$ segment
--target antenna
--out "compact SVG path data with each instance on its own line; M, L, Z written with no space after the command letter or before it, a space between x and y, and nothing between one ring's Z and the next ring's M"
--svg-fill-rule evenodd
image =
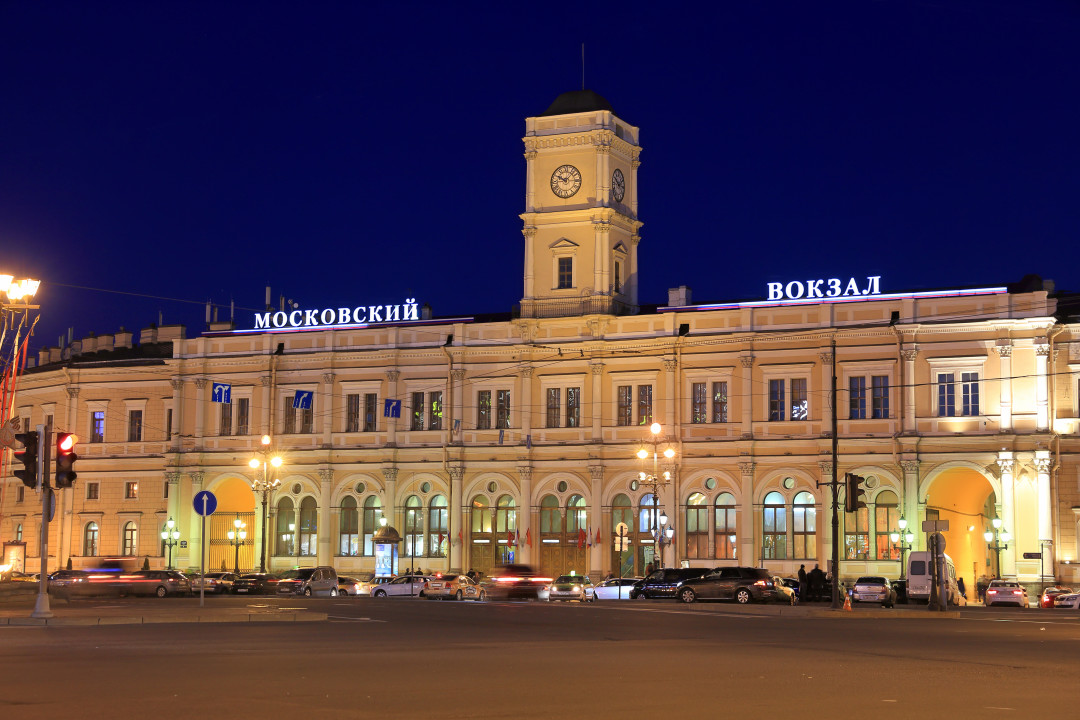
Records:
M582 54L582 90L585 90L585 43L583 42L581 46Z

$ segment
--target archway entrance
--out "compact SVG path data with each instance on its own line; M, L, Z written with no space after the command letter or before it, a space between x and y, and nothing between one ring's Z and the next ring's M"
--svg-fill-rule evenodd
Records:
M207 571L233 571L238 564L240 572L250 571L257 566L259 556L257 543L261 538L261 526L256 509L256 498L249 483L241 478L235 477L226 479L214 485L212 490L218 501L217 511L209 518L207 565ZM237 520L240 524L240 532L244 534L239 549L228 536L229 531L236 533Z
M996 500L991 483L979 472L970 468L953 468L943 472L934 479L926 498L926 519L949 520L949 530L943 533L946 541L946 553L953 559L958 578L963 578L968 598L974 599L978 579L982 576L992 577L998 572L983 535L989 526ZM929 547L924 537L923 547ZM917 527L914 532L921 532L921 527Z

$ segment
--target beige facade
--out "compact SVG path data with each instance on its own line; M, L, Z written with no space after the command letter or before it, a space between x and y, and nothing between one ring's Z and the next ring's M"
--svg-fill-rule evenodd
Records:
M1055 320L1056 300L1045 291L875 295L815 301L699 306L676 302L653 313L638 310L636 265L638 132L605 108L527 120L526 259L521 316L489 321L421 319L336 329L284 325L240 334L225 326L188 340L179 328L148 329L135 349L127 336L88 339L60 356L46 352L21 381L17 414L80 435L78 481L61 496L50 540L50 567L92 567L101 557L130 554L162 567L168 560L158 534L171 516L182 532L173 565L195 567L205 540L191 498L205 488L220 499L205 538L210 568L233 567L235 555L224 534L237 519L247 524L249 541L240 549L240 569L257 568L264 537L270 568L332 563L342 575L374 568L369 537L383 512L402 535L400 567L485 570L510 556L553 572L641 574L654 560L656 510L665 512L675 533L662 550L665 565L755 564L788 576L831 557L832 414L838 429L839 470L867 476L867 510L840 517L841 577L901 574L898 547L887 538L903 515L915 533L914 549L924 549L923 519L948 519L947 549L970 589L979 575L1003 574L1035 584L1051 576L1075 583L1080 497L1078 378L1080 374L1080 328ZM41 499L8 477L0 507L0 539L9 555L24 541L28 565L36 568ZM263 472L247 467L267 433L284 459L263 525L261 499L251 488ZM653 461L637 459L655 420L674 456L654 468L672 478L652 497ZM557 196L552 175L566 164L579 170L582 184L569 198ZM998 559L982 536L996 516L1012 537ZM630 528L629 552L615 552L613 530L622 521ZM573 259L569 287L559 288L559 256ZM214 403L213 383L231 386L231 404ZM298 390L314 393L311 411L292 408ZM621 202L611 196L616 168L626 184ZM400 418L383 414L386 400L401 401ZM831 403L833 372L837 379L837 410Z

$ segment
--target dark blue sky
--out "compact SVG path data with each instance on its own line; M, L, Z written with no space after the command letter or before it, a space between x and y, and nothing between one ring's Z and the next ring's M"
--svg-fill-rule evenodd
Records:
M77 336L145 327L159 317L201 332L205 300L257 309L266 284L307 307L395 304L413 296L441 315L507 311L521 297L524 117L541 113L558 94L581 85L580 43L586 42L586 84L609 99L620 117L640 127L641 301L662 304L669 286L689 284L699 302L762 298L768 281L882 275L882 291L1002 284L1034 272L1057 281L1059 289L1080 290L1076 235L1080 219L1080 5L1074 2L757 1L683 5L667 3L554 3L528 6L393 3L153 2L7 2L0 12L0 266L44 280L37 346L51 344L70 325ZM239 310L238 326L252 326L250 310ZM120 295L69 286L135 293Z

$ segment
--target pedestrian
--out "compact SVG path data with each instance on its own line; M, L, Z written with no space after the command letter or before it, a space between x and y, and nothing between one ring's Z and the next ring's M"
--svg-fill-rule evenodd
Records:
M815 565L814 569L809 573L810 593L810 599L815 602L821 600L823 595L824 581L824 574L820 569L819 565Z
M989 582L987 576L984 574L977 579L977 595L979 602L985 602L985 596Z
M808 579L804 564L801 564L798 573L799 588L798 589L798 597L800 601L804 601L808 600Z
M960 595L966 599L966 589L963 577L957 577L957 585Z

